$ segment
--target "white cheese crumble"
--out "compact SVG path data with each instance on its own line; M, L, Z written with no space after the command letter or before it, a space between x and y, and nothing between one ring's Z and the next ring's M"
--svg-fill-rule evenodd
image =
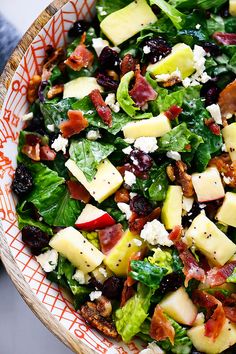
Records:
M56 152L63 151L64 155L66 152L66 148L68 145L68 139L64 138L60 135L59 135L57 139L56 138L51 146Z
M92 41L92 45L98 57L99 57L103 49L107 46L109 46L109 42L108 41L103 39L99 37L100 38L93 38Z
M144 55L145 54L149 54L151 52L151 48L147 45L146 44L143 48Z
M198 30L201 28L201 24L198 24L194 27Z
M92 291L89 295L91 301L93 301L100 298L102 295L102 291Z
M206 110L210 113L212 118L213 118L216 123L221 125L223 124L222 121L222 117L220 108L218 104L213 104L211 105L206 107Z
M46 252L41 254L38 256L36 256L36 258L38 262L41 266L45 272L52 272L56 268L58 261L58 253L56 250L52 249Z
M132 212L130 208L129 204L121 202L119 203L117 203L118 208L122 211L121 212L125 214L127 220L129 220L130 216L131 218Z
M221 148L221 149L223 152L227 152L227 149L225 144L223 144Z
M98 269L100 273L101 274L105 277L103 278L105 278L109 277L108 276L106 269L102 267L101 267Z
M137 194L137 193L130 192L130 199L133 199Z
M55 125L53 124L49 125L47 125L47 129L51 132L54 132L55 130Z
M128 155L132 152L132 148L133 147L129 146L127 147L123 149L122 148L123 153Z
M139 247L142 245L142 241L138 239L134 238L133 241L134 244Z
M29 121L33 119L33 112L29 112L29 113L23 115L22 117L22 121Z
M112 50L116 51L118 53L122 52L121 51L121 49L119 47L115 46L116 47L112 47Z
M86 283L85 276L85 274L80 270L78 268L72 277L72 279L76 280L79 284L84 284Z
M150 343L149 343L146 349L144 349L138 354L165 354L165 352L154 342Z
M127 185L131 187L135 182L136 184L136 177L133 173L129 171L125 171L124 177L124 181Z
M92 141L96 141L97 139L101 138L101 136L99 130L90 130L88 131L86 136L88 140Z
M152 153L158 149L157 140L155 137L140 137L138 138L137 138L134 144L134 147L141 150L142 151L146 153Z
M174 160L179 161L181 160L181 156L180 153L179 153L175 151L168 151L166 154L167 157Z
M169 234L162 223L159 221L155 219L155 220L146 223L140 235L141 237L142 238L152 245L159 245L166 246L170 247L173 243L172 242L168 237Z
M183 196L182 206L183 210L187 212L188 213L192 208L194 202L194 198L190 197L187 197Z
M105 101L106 104L110 107L113 112L118 113L120 110L120 106L118 102L114 102L116 101L115 98L116 98L114 93L109 93L106 98Z
M157 80L157 82L166 82L174 78L178 78L181 82L182 81L182 77L181 73L178 68L177 70L173 72L170 74L163 74L157 75L155 76Z

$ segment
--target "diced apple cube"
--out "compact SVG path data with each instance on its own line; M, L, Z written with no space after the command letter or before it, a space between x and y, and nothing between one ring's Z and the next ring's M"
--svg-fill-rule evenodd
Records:
M130 38L136 34L148 25L153 23L157 21L157 19L151 8L148 4L146 0L137 0L132 2L127 6L117 11L110 14L102 21L100 25L101 29L106 36L117 46Z
M229 11L230 15L235 17L236 15L236 0L229 0Z
M171 130L171 125L169 119L164 115L166 114L162 113L156 117L150 118L128 123L124 126L123 131L125 138L138 139L136 138L145 137L161 137L165 134Z
M236 245L221 231L217 227L214 223L203 214L201 213L195 218L186 233L185 236L190 245L192 244L204 254L210 261L214 265L222 266L231 258L236 251Z
M183 192L181 187L179 186L169 186L168 189L167 193L166 198L163 205L161 217L166 229L168 230L172 230L175 226L183 224L182 223L182 206Z
M198 351L208 354L217 354L222 352L228 348L236 343L236 324L231 323L227 318L219 335L214 342L210 337L205 336L205 326L203 325L193 327L188 331L188 335L192 342L194 346Z
M102 252L101 252L94 246L77 230L72 227L68 227L61 230L51 239L50 244L51 247L64 256L77 268L83 272L87 273L92 271L102 263L104 256Z
M192 174L192 181L194 189L197 195L198 201L201 202L216 200L224 197L225 193L223 185L221 179L220 175L216 167L209 167L211 168L207 168L204 172L200 173L196 173Z
M99 165L96 174L94 178L91 182L87 181L86 177L73 160L69 159L65 164L70 171L88 191L92 195L94 199L100 203L103 201L119 189L119 188L123 182L123 179L121 175L118 171L111 163L108 159L103 160Z
M224 202L218 211L217 216L216 214L216 219L220 222L231 226L236 227L236 193L228 192L227 192L225 196Z
M196 318L197 314L197 308L189 297L184 287L180 287L179 289L175 291L170 293L163 298L160 303L160 305L166 314L167 314L179 323L186 325L192 325L194 322Z
M225 142L226 149L229 153L232 161L235 161L236 159L236 123L232 123L227 126L222 130L222 134Z
M80 77L78 78L73 80L66 83L64 86L63 99L67 98L74 97L78 99L81 99L90 94L94 89L98 89L101 92L103 92L103 88L98 84L96 78L92 77Z

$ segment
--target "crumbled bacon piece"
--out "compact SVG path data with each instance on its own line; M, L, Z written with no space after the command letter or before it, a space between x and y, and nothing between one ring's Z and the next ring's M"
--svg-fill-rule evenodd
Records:
M205 119L204 122L205 124L210 130L214 135L218 135L219 136L221 132L220 126L217 124L215 122L213 118L208 118L210 119Z
M131 232L137 235L139 235L145 224L154 220L155 219L159 218L161 210L159 207L157 207L147 216L138 218L138 215L134 212L133 212L131 217L129 220L129 228Z
M63 61L65 56L65 52L63 48L61 47L55 49L51 46L49 44L46 49L46 57L45 62L43 66L42 75L42 81L48 81L50 78L53 68L62 61Z
M214 32L213 37L219 44L228 45L236 45L236 34L234 33Z
M22 147L22 152L26 155L31 159L35 161L40 161L40 145L38 142L37 144L32 146L33 145L27 145L27 144Z
M226 86L221 92L219 96L218 104L219 104L223 118L230 114L234 114L236 111L236 80L234 80L234 81Z
M77 110L69 110L67 113L69 120L66 121L62 123L61 122L60 129L64 138L68 138L72 136L73 135L78 134L86 128L88 127L88 120L84 117L82 112Z
M84 186L80 183L76 181L71 181L71 180L66 182L70 193L71 198L74 199L79 200L87 204L89 201L91 197L89 193Z
M171 121L176 119L182 112L183 111L182 108L176 105L171 106L167 111L164 112L164 113L169 120Z
M98 114L101 118L105 124L107 124L110 128L112 125L112 114L111 110L107 104L104 101L99 90L98 89L94 89L89 95L90 98Z
M51 149L48 145L45 145L40 147L40 160L48 161L52 161L55 160L56 156L56 152Z
M216 267L212 268L208 273L207 271L206 281L206 285L210 286L211 287L219 286L225 283L227 278L232 274L236 266L236 261L233 261L221 267Z
M169 235L170 240L172 240L179 253L180 258L182 261L184 265L183 272L185 276L185 285L187 288L188 284L188 283L191 279L195 279L201 281L201 282L205 281L205 271L200 267L195 258L192 254L188 249L187 245L181 240L182 231L182 227L180 226L176 226Z
M79 71L83 68L91 67L93 63L94 59L94 56L92 52L87 49L84 43L86 37L86 33L84 33L83 37L82 35L81 43L78 45L70 56L70 57L66 59L64 63L68 66L73 70L75 71Z
M140 70L136 70L135 73L135 83L133 87L130 91L130 95L134 101L137 106L142 107L149 101L152 101L156 99L157 95L156 91L153 89L151 85L147 82L146 78L141 75Z
M186 164L182 161L176 161L174 168L174 174L176 178L177 183L181 185L183 192L184 196L187 197L192 197L194 194L194 189L193 187L191 175L187 174L187 168Z
M53 98L58 96L63 93L64 89L64 84L59 84L57 85L56 85L51 88L50 89L47 93L47 98L49 99L53 99Z
M123 76L127 73L131 71L135 71L136 63L136 61L131 54L126 54L122 60L121 65L121 75Z
M130 199L129 191L123 187L119 189L115 194L115 195L114 199L116 203L121 203L119 202L125 203L129 203Z
M236 321L236 294L234 293L231 294L226 296L222 292L218 291L214 294L217 299L222 302L224 311L226 316L229 320L235 323Z
M121 238L123 234L123 229L121 224L117 224L108 227L104 229L98 231L98 234L102 252L106 255L109 254L110 250L114 247Z
M211 166L215 166L218 170L220 174L226 177L229 181L229 183L227 183L228 186L232 188L236 188L236 163L231 161L230 157L228 153L224 153L224 154L215 157L210 160L209 164L210 168Z
M151 320L150 333L151 338L156 339L154 340L160 341L164 340L168 338L170 341L172 345L174 345L175 331L168 318L165 316L163 311L160 305L157 305L154 312L153 316Z
M121 296L121 300L120 307L123 307L130 298L134 296L135 292L132 286L129 286L127 283L127 279L124 283L124 285Z
M147 250L146 248L142 248L140 251L133 253L129 259L128 274L130 273L131 269L130 265L131 261L136 260L143 260L146 254L147 254ZM126 281L128 286L131 286L135 284L136 282L132 277L128 275L127 277L127 281Z
M212 338L214 342L219 335L225 322L226 318L224 310L221 302L218 300L212 295L200 290L195 290L193 293L193 300L195 304L206 309L207 311L207 315L208 319L206 323L205 324L205 336Z

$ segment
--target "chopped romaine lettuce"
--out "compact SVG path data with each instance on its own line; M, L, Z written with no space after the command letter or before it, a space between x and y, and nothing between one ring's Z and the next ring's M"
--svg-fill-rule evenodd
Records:
M153 255L148 257L148 262L152 264L162 268L166 268L168 272L165 274L169 274L173 272L173 270L172 266L173 260L171 252L170 250L165 251L160 248L152 249L152 251L154 251L154 253Z
M172 22L174 26L178 29L180 29L183 27L185 15L172 6L164 0L150 0L150 5L155 5L159 7Z
M134 76L134 72L130 71L123 76L120 82L117 92L117 100L122 109L131 117L135 117L136 111L140 109L137 107L135 107L135 103L129 94L129 85L131 80Z
M228 277L226 281L232 283L236 283L236 267L235 267L231 275Z
M160 283L163 278L168 272L169 271L165 268L160 267L154 264L152 264L147 261L140 261L132 260L130 264L131 266L131 271L129 275L134 279L138 281L155 290L159 288Z

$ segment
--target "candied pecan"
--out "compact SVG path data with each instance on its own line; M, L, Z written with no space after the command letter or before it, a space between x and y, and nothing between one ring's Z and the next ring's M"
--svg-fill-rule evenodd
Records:
M97 299L96 300L97 310L101 316L105 318L110 317L110 316L112 312L112 308L111 301L107 298L104 296L102 296Z
M37 75L34 75L30 81L29 84L27 92L27 99L31 104L37 99L38 95L38 91L41 81L41 76Z
M236 188L236 163L231 161L230 157L228 153L224 153L224 154L215 157L210 160L209 165L210 167L215 166L218 170L221 175L227 178L227 185L232 188Z
M236 80L234 80L234 81L226 86L221 92L219 96L219 100L218 103L220 107L223 118L228 116L226 115L233 114L236 112L236 102L235 98L236 94Z
M130 199L129 192L128 190L122 187L122 188L119 189L115 194L115 195L114 199L116 203L122 202L124 203L128 203Z
M174 168L174 174L176 178L177 183L182 186L183 193L185 197L190 197L194 195L194 191L192 181L191 175L187 174L187 168L186 164L182 161L176 161Z
M56 85L51 88L50 89L47 94L47 98L50 99L52 99L57 96L61 94L62 92L63 94L64 88L64 84L60 84Z
M25 145L23 146L21 151L31 159L35 161L40 161L40 145L38 142L37 144L33 146L31 145Z
M119 75L113 70L107 70L107 75L112 79L116 81L119 81Z
M121 63L121 75L124 76L127 72L132 71L134 71L136 66L136 61L131 54L126 54L123 59Z
M172 165L171 164L167 166L166 171L167 175L171 182L174 182L175 180L174 169Z
M95 303L89 302L86 303L86 304L81 307L81 314L82 316L89 324L90 325L109 337L114 338L116 338L118 335L117 331L114 324L113 325L112 321L105 318L100 314Z

